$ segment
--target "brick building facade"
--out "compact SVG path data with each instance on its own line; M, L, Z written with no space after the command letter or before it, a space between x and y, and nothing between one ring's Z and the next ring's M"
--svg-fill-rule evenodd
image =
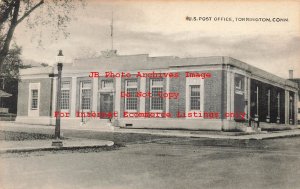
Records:
M64 64L62 74L62 86L61 111L70 117L62 117L62 125L79 126L81 121L88 127L103 127L111 117L113 126L133 128L156 128L179 129L212 130L244 130L250 117L257 119L261 122L261 126L266 128L295 127L297 120L297 113L298 91L296 83L279 77L230 57L209 57L189 58L167 57L150 57L145 54L123 56L112 53L96 58L74 60L73 64ZM50 73L57 73L56 67L50 67L26 69L21 71L21 81L19 85L19 93L17 122L51 125L55 123L55 115L57 78L49 78ZM129 73L131 77L106 77L104 72L111 72L116 73ZM164 94L178 93L177 97L167 98L157 95ZM165 73L164 77L155 78L151 77L151 73ZM145 94L150 92L152 96L137 97L138 92ZM98 72L100 77L89 77L90 72ZM144 113L152 113L155 117L144 117ZM187 72L197 74L187 78ZM143 77L137 76L146 72L148 76ZM115 114L110 115L97 113L110 112ZM162 114L167 112L168 116ZM87 116L82 118L83 114Z

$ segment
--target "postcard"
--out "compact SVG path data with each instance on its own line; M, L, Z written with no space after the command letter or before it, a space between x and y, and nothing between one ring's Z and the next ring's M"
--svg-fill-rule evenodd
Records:
M300 95L300 0L278 1L264 0L246 1L230 0L226 1L178 0L112 0L32 0L26 1L16 0L4 1L0 3L0 63L1 69L0 82L0 148L0 183L3 188L199 188L300 188L299 175Z

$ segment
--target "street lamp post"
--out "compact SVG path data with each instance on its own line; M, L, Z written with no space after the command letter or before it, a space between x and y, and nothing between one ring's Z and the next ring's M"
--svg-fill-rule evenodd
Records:
M56 139L60 139L60 131L61 115L60 117L61 108L60 103L61 105L61 77L62 67L63 67L62 63L58 63L57 66L58 71L57 84L57 91L56 108L56 112L58 112L58 116L56 116L56 122L55 133L55 137Z
M64 145L63 144L61 140L60 134L61 116L61 78L63 63L62 64L63 57L62 50L59 50L59 53L57 57L57 66L58 74L49 74L50 77L54 77L57 76L57 86L56 103L56 117L55 134L55 141L52 141L52 146L56 146L60 147Z

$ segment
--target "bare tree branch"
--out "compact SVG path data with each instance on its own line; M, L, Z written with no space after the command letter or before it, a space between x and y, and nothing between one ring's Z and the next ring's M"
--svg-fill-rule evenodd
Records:
M50 1L42 0L0 0L0 72L1 72L3 61L8 54L10 46L13 36L15 30L18 26L18 24L25 20L27 17L31 17L33 12L44 4L47 4L48 9L47 11L50 17L48 18L39 18L39 15L32 15L39 19L35 19L32 23L28 22L27 25L34 28L34 25L49 23L51 23L57 31L61 31L65 32L66 23L70 22L70 10L73 10L75 5L73 5L75 0L48 0ZM64 10L60 12L51 7L53 7ZM85 1L83 0L77 0L80 1Z
M44 0L41 0L40 2L33 7L28 11L25 13L24 14L17 22L17 24L18 24L24 20L24 19L32 13L30 12L34 12L33 11L44 3Z

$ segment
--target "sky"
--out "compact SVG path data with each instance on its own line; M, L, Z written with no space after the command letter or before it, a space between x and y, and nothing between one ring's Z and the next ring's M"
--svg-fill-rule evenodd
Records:
M41 25L35 29L30 29L25 22L18 26L14 38L14 42L21 46L23 50L22 56L23 60L31 60L52 65L55 61L59 49L63 50L66 62L71 62L76 58L98 55L104 50L111 49L111 20L113 11L113 33L114 47L120 55L141 54L149 54L149 56L205 57L210 56L230 56L284 78L288 78L288 69L294 69L294 77L300 78L300 1L257 1L224 1L182 1L178 0L174 1L139 1L135 0L123 1L86 0L86 7L78 5L73 13L72 19L67 28L69 34L68 38L53 36L50 25ZM237 21L236 18L269 18L272 22L254 21ZM45 7L42 7L34 13L40 17L47 16ZM187 21L187 17L205 18L205 20ZM273 18L281 18L289 21L273 22ZM232 19L227 22L223 19Z

